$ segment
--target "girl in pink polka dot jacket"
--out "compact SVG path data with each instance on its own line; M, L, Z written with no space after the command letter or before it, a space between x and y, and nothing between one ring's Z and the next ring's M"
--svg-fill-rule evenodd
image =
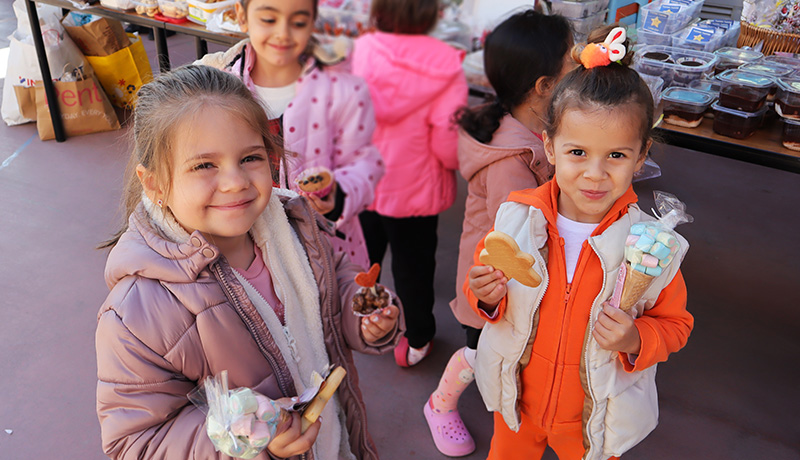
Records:
M338 237L331 240L336 252L346 252L355 263L368 267L368 256L358 216L373 200L376 186L384 173L383 159L372 141L375 119L370 95L364 80L324 64L312 35L317 9L317 0L243 0L235 5L238 21L249 37L225 52L207 55L197 63L223 69L240 77L245 83L265 104L273 131L283 137L287 155L275 180L281 187L290 188L305 196L312 207L335 224ZM333 171L334 182L330 192L322 197L301 192L296 182L311 171L320 171L319 167Z

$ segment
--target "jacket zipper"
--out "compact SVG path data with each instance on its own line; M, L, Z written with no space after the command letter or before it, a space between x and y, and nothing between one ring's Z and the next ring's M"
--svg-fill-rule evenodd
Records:
M515 360L518 366L527 347L527 342L530 338L533 331L533 318L538 310L549 285L549 275L546 264L538 249L532 252L536 261L542 269L542 283L537 299L535 299L531 312L528 330L526 335L527 339L525 344ZM518 427L520 423L518 412L519 412L518 406L520 385L515 385L514 392L515 414ZM536 239L531 225L530 230L531 241L535 244ZM521 382L521 374L522 370L518 368L517 380Z
M332 261L329 255L326 251L322 251L325 267L326 267L325 280L329 295L326 304L326 313L325 320L332 326L334 322L333 316L332 295L334 291L334 269ZM319 249L323 247L320 231L316 224L316 219L305 199L303 203L308 214L312 221L312 234L316 245ZM360 420L365 434L367 427L366 410L363 401L359 401L357 397L353 400L360 409ZM368 443L363 439L358 439L362 449L368 450L374 458L378 458L378 454L370 448ZM347 378L342 380L342 385L347 388L351 394L355 394L351 379ZM340 357L344 357L345 353L338 339L333 341ZM347 448L351 450L349 439ZM348 433L348 438L353 434Z
M588 433L588 426L595 414L595 409L597 404L597 400L593 391L590 379L590 372L588 354L589 356L589 345L592 339L588 338L583 353L584 366L587 385L586 389L592 401L592 410L587 420L587 425L586 429ZM587 335L590 337L593 331L593 325L592 320L599 301L606 288L606 276L603 276L603 281L601 289L594 301L590 310ZM604 260L594 243L593 239L590 237L587 241L599 259L601 264L602 272L606 274L606 265ZM587 454L595 448L592 437L587 434L586 438L589 440L589 448ZM586 458L590 457L587 455Z
M262 337L254 333L255 329L255 321L245 314L238 297L234 294L229 282L224 276L219 262L216 262L212 267L215 275L223 287L226 295L233 305L239 315L243 320L249 329L262 353L268 360L273 370L274 374L278 377L276 380L283 396L290 396L287 383L285 380L286 376L282 373L274 356L267 350Z

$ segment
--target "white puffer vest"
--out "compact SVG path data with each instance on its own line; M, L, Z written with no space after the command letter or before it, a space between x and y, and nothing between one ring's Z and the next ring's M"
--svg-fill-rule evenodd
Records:
M593 303L583 351L582 381L584 389L592 404L584 410L584 436L589 445L583 460L604 460L612 456L620 456L643 439L656 427L658 419L657 393L655 384L656 366L632 373L625 372L617 353L601 349L590 333L601 309L601 304L611 297L624 253L624 244L632 223L656 220L644 213L635 205L630 205L627 213L601 234L587 240L600 260L605 276L601 291ZM520 361L534 330L534 316L544 296L549 280L545 256L547 248L547 222L541 210L523 203L507 202L499 208L494 228L513 237L523 251L532 254L536 260L535 270L542 275L542 283L536 288L529 288L512 279L508 284L508 309L498 323L485 325L479 341L475 369L476 382L488 411L499 411L510 429L518 432L520 424L518 401L520 397ZM679 234L680 250L666 270L655 279L636 306L637 318L645 310L653 307L659 294L672 280L677 273L688 248L688 242Z

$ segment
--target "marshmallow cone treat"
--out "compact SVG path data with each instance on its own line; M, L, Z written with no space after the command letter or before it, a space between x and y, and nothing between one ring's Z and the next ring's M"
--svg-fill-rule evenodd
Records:
M684 205L672 195L661 192L656 192L656 204L665 215L654 222L640 223L632 225L625 243L625 260L621 266L613 295L609 302L613 306L620 308L624 311L628 311L636 305L655 278L660 275L672 262L680 247L680 243L676 237L673 229L677 224L692 221L692 217L683 211Z
M621 297L619 301L619 308L627 312L641 299L644 293L654 279L653 276L642 273L637 270L631 269L630 265L626 263L626 268L624 282Z

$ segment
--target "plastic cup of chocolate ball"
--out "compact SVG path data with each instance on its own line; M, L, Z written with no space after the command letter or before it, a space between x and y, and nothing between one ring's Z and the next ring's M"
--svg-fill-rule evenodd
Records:
M361 317L366 317L380 312L385 308L392 305L393 298L391 292L380 284L376 284L372 287L361 287L356 293L353 298L352 307L354 315Z

